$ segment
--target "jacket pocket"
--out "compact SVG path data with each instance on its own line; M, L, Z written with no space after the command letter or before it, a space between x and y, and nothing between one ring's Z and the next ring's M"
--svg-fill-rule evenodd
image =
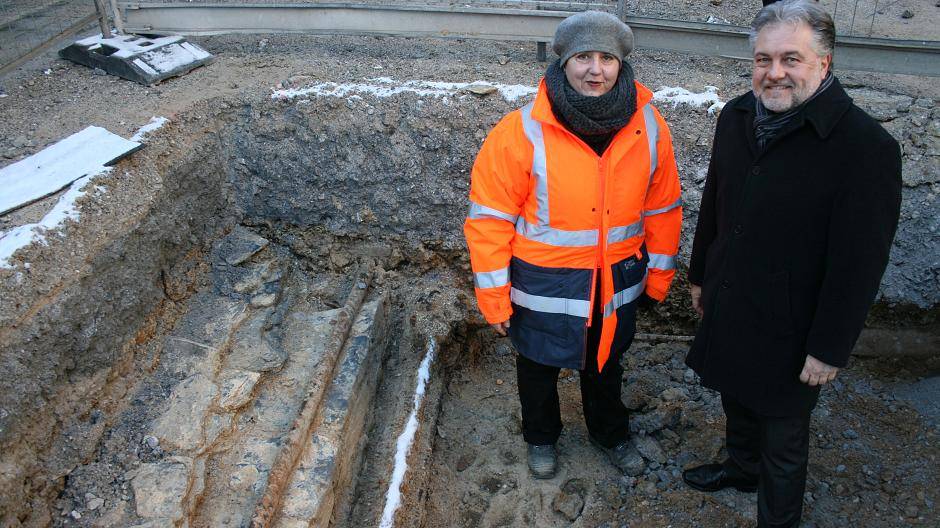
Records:
M542 268L513 257L510 266L510 276L512 283L512 293L513 313L510 329L533 331L542 333L552 337L552 341L560 347L578 347L583 337L583 328L590 311L590 296L591 270L560 268Z

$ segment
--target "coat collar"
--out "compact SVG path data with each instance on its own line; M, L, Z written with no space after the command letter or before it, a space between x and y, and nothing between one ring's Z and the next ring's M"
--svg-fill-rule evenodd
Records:
M810 122L820 138L825 139L830 134L844 114L851 107L852 101L836 78L831 86L807 104L800 116L801 123L806 121ZM755 97L753 92L748 92L737 99L733 106L736 110L748 113L748 123L752 123L755 110Z
M548 95L544 77L540 82L532 111L532 115L535 120L558 127L565 128L554 115ZM636 119L638 115L642 116L641 108L653 100L653 92L638 81L634 81L637 93L636 100L636 111L632 119Z

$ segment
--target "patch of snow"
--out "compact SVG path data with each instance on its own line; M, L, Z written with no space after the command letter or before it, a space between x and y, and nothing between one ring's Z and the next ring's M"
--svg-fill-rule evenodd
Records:
M356 94L365 94L380 97L388 97L402 93L412 93L424 97L445 97L450 96L472 85L477 86L489 86L495 88L506 101L512 102L519 98L535 94L537 90L535 87L520 85L507 85L482 81L477 81L470 83L461 83L415 80L399 81L386 77L369 78L364 83L338 83L330 82L318 83L304 88L294 89L273 90L272 99L289 99L311 95L317 97L346 97Z
M117 58L129 58L133 56L159 47L177 43L183 40L183 36L171 36L152 39L130 35L120 35L116 34L110 38L104 39L100 33L75 42L80 46L89 46L89 50L99 48L102 44L118 50L112 54Z
M80 217L76 207L76 201L88 192L83 189L94 177L109 172L112 168L100 166L97 170L74 181L66 192L60 197L55 205L39 222L18 226L0 234L0 268L9 269L13 268L9 261L12 256L17 250L34 242L46 243L46 235L50 234L59 228L68 220L76 220ZM101 192L103 188L96 186L94 191ZM30 267L27 262L26 267Z
M700 106L709 105L708 110L708 114L713 114L717 111L721 110L725 104L718 96L717 91L717 87L705 85L705 92L697 93L691 92L683 88L677 87L662 87L654 93L654 101L659 102L670 103L674 106L681 104L686 104L692 106Z
M414 398L414 405L402 433L398 438L395 459L395 464L392 476L386 496L386 500L379 528L393 528L395 515L401 503L401 487L407 468L407 456L411 449L418 426L417 416L420 411L427 383L430 377L430 366L434 359L436 348L436 342L432 337L429 341L426 355L418 369L417 382Z
M0 98L3 98L8 97L8 94L4 93L0 93Z
M171 44L140 54L142 60L154 69L162 73L167 73L186 66L198 61L208 56L203 50L193 51L198 49L191 45L187 47L179 44Z
M50 75L52 74L52 70L50 69L46 69L43 71L44 75Z
M153 116L147 124L141 127L129 141L142 142L148 134L160 128L170 120L168 118Z

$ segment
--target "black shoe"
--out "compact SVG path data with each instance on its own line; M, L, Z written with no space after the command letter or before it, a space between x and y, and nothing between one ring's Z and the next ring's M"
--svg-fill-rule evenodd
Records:
M731 486L740 492L752 493L757 491L757 479L742 476L736 471L729 471L725 464L707 464L683 471L683 480L694 489L705 492L715 492Z
M530 471L534 478L539 479L549 479L554 477L557 469L557 455L554 445L539 445L527 444L527 460Z
M610 462L622 473L632 477L636 477L642 474L646 468L644 460L636 448L631 445L629 441L622 441L612 448L606 448L592 437L590 437L590 442L605 453Z

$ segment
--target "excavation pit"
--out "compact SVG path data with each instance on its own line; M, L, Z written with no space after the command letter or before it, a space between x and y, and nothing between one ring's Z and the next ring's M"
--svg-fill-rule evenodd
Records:
M683 487L676 475L685 466L720 455L720 403L683 367L684 343L663 338L639 341L625 360L625 398L634 414L631 430L645 458L638 477L619 476L586 441L575 372L564 371L560 383L563 406L562 469L556 480L534 483L527 475L516 400L513 352L507 341L493 337L476 311L461 225L466 213L470 166L484 136L499 117L522 104L512 91L448 87L443 95L410 91L342 97L301 86L297 89L200 102L150 137L148 147L94 180L79 205L82 218L41 243L19 250L3 273L2 383L0 401L1 517L4 523L104 526L242 526L273 512L274 526L380 526L402 436L414 406L420 368L430 346L436 349L406 460L400 507L392 515L396 526L596 526L621 522L642 526L743 524L753 517L753 500L729 495L710 502ZM865 359L821 405L819 413L834 414L821 429L812 459L821 463L809 519L838 518L874 452L880 467L907 467L916 489L898 503L939 499L931 486L937 468L911 464L937 455L937 448L918 439L937 424L892 396L892 389L937 372L936 360ZM679 299L651 314L646 333L688 335L694 321ZM708 148L685 136L674 129L687 175L701 169ZM695 128L713 127L714 117L703 108L695 111ZM863 503L847 516L875 515L878 508ZM686 176L690 203L697 202L698 183ZM854 477L831 473L839 463L858 471ZM858 453L835 452L840 444L853 442ZM881 412L895 416L887 425L872 417Z

